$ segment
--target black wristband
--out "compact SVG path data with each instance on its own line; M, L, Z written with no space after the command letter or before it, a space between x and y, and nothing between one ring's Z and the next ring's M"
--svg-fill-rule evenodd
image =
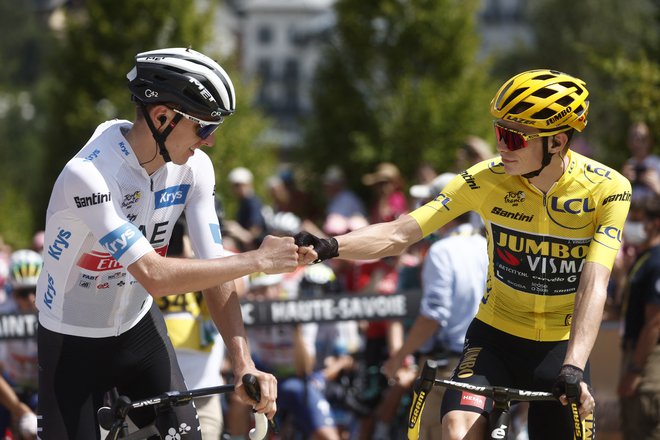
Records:
M579 399L580 390L579 385L583 380L584 371L579 367L569 364L563 364L553 385L552 390L552 394L557 398L565 394L569 398Z
M317 254L317 259L312 263L318 263L338 256L338 241L333 237L326 239L321 239L310 233L304 231L295 235L294 238L296 245L301 246L312 246Z

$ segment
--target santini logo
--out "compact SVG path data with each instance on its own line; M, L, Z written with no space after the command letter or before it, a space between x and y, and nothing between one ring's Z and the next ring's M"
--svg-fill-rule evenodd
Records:
M155 193L155 209L163 208L171 206L180 204L184 204L189 190L191 185L185 184L169 187Z
M91 196L83 197L74 197L74 201L79 209L80 208L99 204L111 201L111 193L104 194L100 193L96 193Z

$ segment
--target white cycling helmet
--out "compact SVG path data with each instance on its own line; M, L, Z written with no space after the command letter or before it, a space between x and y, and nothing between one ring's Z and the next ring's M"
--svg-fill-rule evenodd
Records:
M235 92L232 82L226 72L218 63L207 56L189 48L166 48L137 54L134 68L126 75L129 81L128 87L138 101L145 103L168 103L177 104L181 110L205 121L216 121L235 112Z
M28 249L16 250L11 254L9 266L9 284L13 290L36 288L37 283L43 264L43 259L38 253Z

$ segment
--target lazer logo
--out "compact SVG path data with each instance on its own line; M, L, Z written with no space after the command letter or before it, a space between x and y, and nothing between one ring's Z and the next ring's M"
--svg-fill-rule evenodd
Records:
M52 309L53 300L56 295L56 290L54 286L54 280L50 274L48 274L48 282L47 289L44 295L44 304L50 309Z
M516 122L527 125L534 125L534 121L529 120L524 118L508 115L507 115L503 117L505 118L504 119Z
M56 238L53 244L48 247L47 253L53 258L59 262L61 256L64 249L69 248L70 244L68 240L72 234L71 232L63 229L60 229Z
M125 223L125 224L114 230L99 240L100 244L117 260L141 237L141 234L135 226L129 223Z
M80 208L99 204L111 201L111 193L104 194L100 193L96 193L91 196L81 197L74 196L74 201L79 209Z
M558 197L553 196L551 199L551 209L556 212L574 214L574 215L579 214L583 212L591 212L595 211L595 207L590 207L589 204L590 200L587 198L582 199L576 198L572 199L568 199L562 202L560 202Z
M604 199L602 204L603 206L607 204L607 203L623 201L624 202L630 202L631 198L631 192L627 191L625 191L625 192L612 195L609 196Z
M187 196L187 194L190 188L190 184L183 184L181 185L169 187L155 193L155 209L167 207L180 204L184 204Z

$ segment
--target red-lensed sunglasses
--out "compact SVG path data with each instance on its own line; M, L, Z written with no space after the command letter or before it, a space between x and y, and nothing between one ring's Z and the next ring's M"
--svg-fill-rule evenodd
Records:
M497 139L505 144L510 151L514 151L528 147L528 141L534 139L542 137L548 137L568 130L565 127L560 129L546 132L541 132L528 134L508 127L505 127L494 121L494 126Z

